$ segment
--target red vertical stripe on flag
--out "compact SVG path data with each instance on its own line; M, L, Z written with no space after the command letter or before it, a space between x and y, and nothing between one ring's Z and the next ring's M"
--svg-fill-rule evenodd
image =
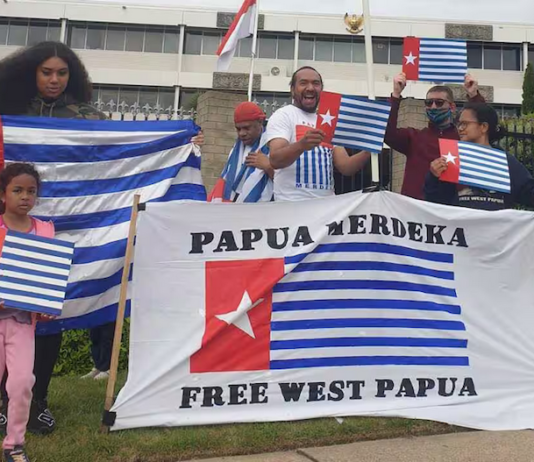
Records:
M268 370L270 366L270 332L272 305L272 288L284 275L284 259L261 259L259 260L225 261L216 261L206 262L206 272L205 327L201 349L190 357L190 373ZM251 234L249 246L252 246L256 236Z
M403 52L403 66L402 70L405 74L407 80L419 80L419 71L420 49L420 39L415 37L407 37L404 39Z
M223 196L224 196L224 191L226 183L226 182L223 178L219 178L215 184L207 200L209 202L232 202L229 200L225 200Z
M325 142L331 144L334 135L338 120L342 96L341 94L322 91L317 112L317 124L316 128L322 130L326 135Z
M3 170L5 162L4 155L4 142L3 127L3 123L1 115L0 118L0 170Z
M5 238L7 234L7 229L3 228L0 228L0 258L2 255L3 247L4 241L5 243Z
M442 181L457 183L459 182L460 168L460 162L458 142L457 140L443 139L439 139L440 155L447 160L447 169L441 174L440 179Z

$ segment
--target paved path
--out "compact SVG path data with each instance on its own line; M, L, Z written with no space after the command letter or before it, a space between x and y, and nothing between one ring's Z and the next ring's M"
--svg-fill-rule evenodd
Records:
M318 448L309 448L288 452L235 457L228 457L205 459L201 462L534 462L534 431L517 431L515 432L470 432L424 437L403 438L387 440L381 440Z

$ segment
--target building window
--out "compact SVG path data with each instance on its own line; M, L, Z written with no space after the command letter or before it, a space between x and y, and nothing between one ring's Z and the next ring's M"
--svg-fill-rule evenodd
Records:
M347 63L365 63L366 61L364 37L333 36L335 37L325 36L312 37L310 36L302 36L299 42L299 60L302 60ZM384 64L402 64L403 60L403 43L401 39L378 38L373 38L373 48L374 62Z
M146 87L124 86L95 85L93 89L93 104L105 111L116 112L132 112L135 107L140 111L148 112L153 111L157 108L161 111L172 111L174 104L174 96L175 90L171 87Z
M166 27L138 26L126 26L115 24L79 23L74 23L69 26L68 43L72 48L79 49L86 49L120 51L144 52L149 53L169 53L178 54L179 32L179 28L164 26Z
M522 69L522 46L513 44L488 43L476 42L467 43L468 65L469 68L480 69L503 70L514 70L518 71Z
M257 47L256 52L259 59L283 59L292 60L294 56L294 48L295 44L294 40L294 36L277 34L263 33L259 33L257 41ZM251 57L252 43L252 38L248 36L248 38L240 40L240 45L235 56L247 58Z
M215 55L220 43L222 39L222 33L218 32L188 31L185 33L185 40L184 53L192 55Z
M498 114L500 118L512 118L520 116L521 112L521 106L517 105L492 105L492 106L496 111Z
M532 64L534 67L534 46L529 46L528 51L528 62Z
M43 41L60 41L60 36L61 25L60 21L49 20L7 19L0 19L0 45L23 46L31 46Z

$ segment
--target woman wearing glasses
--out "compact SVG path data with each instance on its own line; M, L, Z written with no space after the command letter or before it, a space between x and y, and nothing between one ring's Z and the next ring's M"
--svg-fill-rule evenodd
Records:
M502 192L464 186L438 180L442 173L446 171L449 165L445 157L436 158L431 164L426 178L424 191L426 200L432 202L484 210L499 210L511 208L517 204L529 207L534 207L534 179L526 168L513 156L507 154L511 190L510 194ZM460 140L498 149L497 143L506 133L500 125L497 113L491 106L483 103L467 103L461 113L457 124Z

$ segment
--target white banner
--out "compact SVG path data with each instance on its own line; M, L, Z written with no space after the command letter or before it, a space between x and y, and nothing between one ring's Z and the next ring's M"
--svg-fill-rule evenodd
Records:
M112 410L116 412L115 430L138 427L291 420L331 416L373 415L428 419L480 429L503 430L534 428L534 214L516 211L488 212L441 206L383 192L366 194L358 193L299 203L222 204L149 204L140 216L135 262L129 376Z

